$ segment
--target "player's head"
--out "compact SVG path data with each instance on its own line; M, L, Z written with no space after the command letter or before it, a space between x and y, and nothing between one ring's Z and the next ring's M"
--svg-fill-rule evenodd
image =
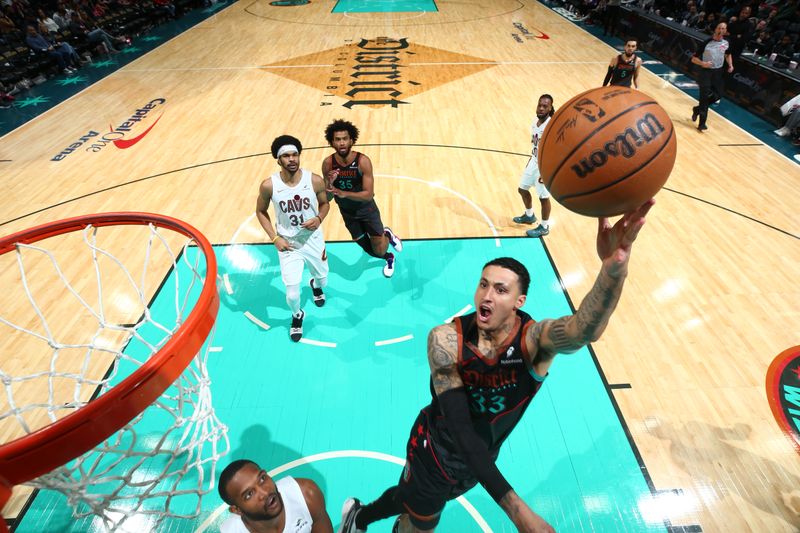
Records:
M229 509L232 513L241 515L253 520L268 520L278 517L284 510L283 501L272 478L254 462L249 460L237 460L228 465L223 471L220 476L218 488L221 498L229 505Z
M525 302L527 293L530 283L530 276L525 266L515 259L507 257L501 257L488 262L483 267L480 280L474 296L474 303L477 314L477 322L479 329L490 330L495 330L503 326Z
M349 154L350 150L357 140L359 135L359 130L355 125L348 121L341 119L337 119L326 127L325 132L325 137L329 145L334 148L341 157L345 157Z
M638 47L638 45L637 40L633 39L628 39L630 40L627 40L624 47L624 51L627 56L629 56L635 53Z
M555 111L553 104L553 97L548 94L544 94L539 97L539 99L537 104L536 113L538 119L543 120L547 117L552 117Z
M299 157L302 150L302 143L296 138L289 135L282 135L274 139L271 146L271 152L273 156L278 162L280 166L290 172L295 172L299 167Z

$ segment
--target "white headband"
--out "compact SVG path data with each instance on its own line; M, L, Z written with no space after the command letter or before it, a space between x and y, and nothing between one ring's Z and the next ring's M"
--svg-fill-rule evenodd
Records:
M291 152L294 152L299 154L299 152L298 148L294 145L290 144L287 144L280 147L277 152L277 157L280 158L283 154Z

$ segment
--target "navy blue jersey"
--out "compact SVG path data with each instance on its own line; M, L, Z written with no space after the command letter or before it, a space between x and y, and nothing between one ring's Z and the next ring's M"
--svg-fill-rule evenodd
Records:
M331 169L338 170L338 176L331 185L343 191L354 192L359 192L363 191L363 174L359 168L359 161L362 154L358 152L354 152L355 158L349 165L343 166L339 164L334 155L331 155ZM377 207L373 199L366 202L335 196L335 200L343 213L354 214L358 212L371 211Z
M458 371L466 389L473 426L478 435L485 441L491 453L497 453L502 444L520 420L531 401L542 385L544 378L536 375L529 367L522 355L526 352L525 337L526 329L535 323L528 314L518 310L515 326L497 352L499 357L492 361L485 359L478 349L478 329L476 325L476 313L454 319L458 337ZM431 433L437 443L455 451L453 440L448 434L431 380L432 403L429 412L433 415L429 419Z

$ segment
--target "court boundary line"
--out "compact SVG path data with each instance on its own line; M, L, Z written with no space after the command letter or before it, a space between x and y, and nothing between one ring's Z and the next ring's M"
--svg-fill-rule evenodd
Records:
M19 216L0 222L0 227L46 211L55 208L93 196L145 181L193 169L255 157L261 157L272 154L266 152L262 152L201 163L180 168L166 171L124 182L61 201ZM479 151L517 156L530 157L530 154L524 154L505 150L453 145L414 143L368 143L357 145L364 147L386 147L390 146L409 147L440 148ZM718 208L798 240L800 240L800 236L763 221L713 202L690 195L665 186L661 189L697 200L710 206ZM316 146L314 147L305 147L304 150L330 149L330 146ZM784 160L785 156L770 146L766 144Z

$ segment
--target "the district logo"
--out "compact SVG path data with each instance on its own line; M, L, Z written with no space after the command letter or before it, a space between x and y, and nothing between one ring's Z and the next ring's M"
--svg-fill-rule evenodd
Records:
M796 450L800 453L800 346L795 346L779 354L772 362L767 372L766 385L768 402L775 418L782 430L792 441Z
M104 133L91 130L50 159L53 161L61 161L74 152L81 150L94 153L99 152L108 145L112 144L119 149L126 149L130 148L139 142L153 129L160 119L164 112L160 113L143 131L131 137L132 130L139 129L139 123L146 120L149 122L149 118L154 111L167 101L163 98L156 98L137 109L126 119L116 127L109 125L109 131Z
M270 5L283 7L286 6L298 6L310 4L310 0L277 0L270 2Z
M379 37L374 39L361 39L333 49L293 58L263 66L266 71L325 92L321 106L333 105L336 97L345 99L343 106L349 108L356 106L382 107L387 105L396 108L403 104L409 104L408 99L425 91L496 66L496 62L412 43L406 38Z

